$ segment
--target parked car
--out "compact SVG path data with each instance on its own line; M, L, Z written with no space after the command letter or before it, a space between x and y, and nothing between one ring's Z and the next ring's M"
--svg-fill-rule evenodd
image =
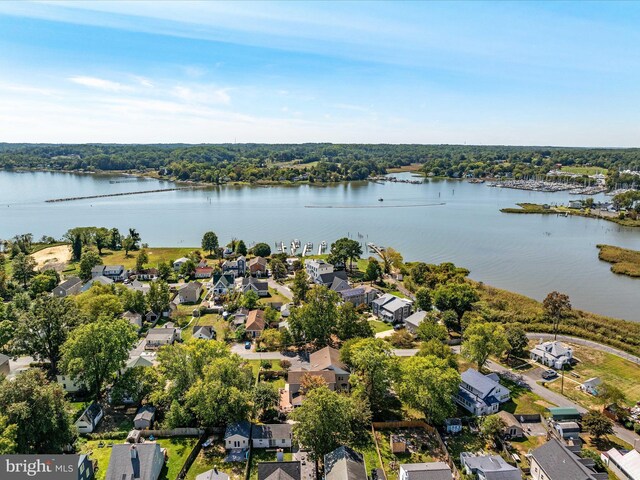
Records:
M547 370L545 370L542 374L542 378L545 379L549 379L554 378L557 376L557 372L555 370L549 369Z
M251 349L251 342L249 341L245 341L244 348L248 350Z
M405 325L403 324L397 324L393 326L394 331L398 331L404 329L405 327Z

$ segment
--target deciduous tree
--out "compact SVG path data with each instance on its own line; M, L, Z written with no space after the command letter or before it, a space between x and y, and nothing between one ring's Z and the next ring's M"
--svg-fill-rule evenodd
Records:
M79 271L80 278L86 281L92 278L92 271L93 267L103 264L103 261L99 254L93 250L86 250L82 255L79 264Z
M266 243L262 242L258 242L260 243L255 244L253 248L252 249L252 253L256 256L267 257L271 255L271 250L270 246Z
M339 307L338 312L337 327L336 331L339 338L344 341L354 338L365 338L373 336L373 329L367 320L367 319L358 314L353 304L349 302L345 302Z
M12 275L15 280L19 282L25 287L26 287L30 279L36 275L35 270L37 264L33 258L29 255L25 255L24 253L18 253L12 260Z
M490 355L501 356L508 347L508 343L506 335L502 326L495 323L490 323L473 323L464 331L464 338L461 349L463 356L469 360L476 362L479 370L483 368Z
M602 436L613 434L613 422L602 413L594 410L591 410L584 415L582 419L582 427L593 436L596 441L600 440Z
M557 339L557 335L560 323L569 313L572 307L568 296L555 291L553 291L547 295L543 302L543 307L546 315L553 323L554 339Z
M470 310L472 305L479 300L476 289L467 283L448 283L437 288L434 292L433 297L435 306L441 311L450 310L454 311L458 317L458 331L461 328L460 321L464 313Z
M306 272L302 269L295 272L293 283L292 283L291 289L294 295L294 303L298 304L306 300L306 297L309 290L310 289Z
M218 238L216 234L212 231L207 231L203 236L201 244L202 249L208 251L210 256L212 255L214 251L217 251L219 244Z

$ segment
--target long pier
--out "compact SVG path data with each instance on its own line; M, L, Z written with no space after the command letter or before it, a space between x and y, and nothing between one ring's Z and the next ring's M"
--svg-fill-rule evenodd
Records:
M47 203L66 202L71 201L92 199L123 196L165 192L192 189L197 187L188 186L190 187L179 187L163 189L146 190L142 191L126 192L107 194L87 196L71 197L52 199L44 201Z

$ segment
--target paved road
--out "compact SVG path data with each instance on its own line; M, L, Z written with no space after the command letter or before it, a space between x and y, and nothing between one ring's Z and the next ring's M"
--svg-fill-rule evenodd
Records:
M268 286L271 288L275 289L279 293L286 298L290 300L292 300L294 296L292 292L287 286L283 285L280 284L271 278L269 278L268 281Z
M392 329L376 333L375 336L377 338L384 338L392 336L395 332L392 327Z
M630 354L618 349L589 340L571 336L563 335L558 335L557 339L561 341L572 343L589 347L594 349L612 354L635 363L640 364L640 357ZM546 333L527 333L527 338L532 339L553 340L554 335Z
M309 362L299 355L291 354L283 354L280 352L256 352L253 350L254 346L253 344L251 350L245 349L242 343L232 344L231 351L234 353L247 360L286 360L291 362L291 369L298 369L302 368L306 369L310 368Z

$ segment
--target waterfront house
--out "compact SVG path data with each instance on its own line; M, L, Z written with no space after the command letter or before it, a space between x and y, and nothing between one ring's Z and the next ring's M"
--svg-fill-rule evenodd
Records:
M158 270L155 268L146 268L148 269L143 269L136 272L136 276L137 280L149 281L153 281L157 280L158 276Z
M198 302L200 298L202 291L202 285L199 281L194 281L184 285L179 289L176 297L177 303L182 304L194 304Z
M193 326L192 329L192 337L194 338L206 340L214 340L216 337L216 332L212 326Z
M10 373L10 358L4 354L0 353L0 377L4 376L8 376Z
M226 428L224 436L225 448L228 450L232 450L245 449L249 447L249 442L251 431L251 423L247 421L242 421L229 424Z
M319 275L315 281L316 284L325 286L329 288L333 285L336 280L340 281L347 282L347 274L344 270L336 271Z
M533 480L566 480L570 479L591 480L607 480L608 476L607 473L596 473L592 467L594 464L593 460L580 458L570 451L563 443L552 437L549 441L532 451L529 458L530 468L530 474Z
M531 359L544 365L556 369L562 369L565 365L569 365L573 358L572 348L565 345L558 341L552 341L542 342L529 351Z
M125 280L129 275L129 271L125 269L124 265L107 265L103 267L101 274L106 277L109 278L115 282L121 282Z
M155 421L156 409L152 406L146 405L139 408L134 419L134 428L141 430L150 429L153 425L154 419Z
M258 480L301 480L302 477L301 472L301 462L297 461L279 461L273 462L262 462L258 463Z
M252 444L253 448L290 448L292 445L292 431L291 424L285 424L272 424L254 425L252 426L251 435Z
M197 268L196 266L194 277L197 279L206 279L211 278L214 270L213 267L207 266L198 266Z
M267 260L263 257L258 256L253 258L249 260L248 264L250 275L260 277L267 275Z
M428 312L420 310L420 311L415 312L406 318L404 320L404 324L407 330L411 333L415 335L419 326L424 320Z
M349 302L356 306L361 305L365 303L365 291L363 287L356 287L342 290L338 292L344 302Z
M264 330L266 326L266 322L264 312L263 310L251 310L248 314L245 329L246 334L251 338L256 338L260 336Z
M314 371L330 371L335 373L335 384L337 390L346 391L349 387L349 383L350 373L345 364L340 359L340 351L334 348L328 346L310 354L309 360L310 369Z
M215 295L225 295L232 291L234 287L234 276L231 274L224 274L218 273L214 274L212 284L213 282L213 291Z
M268 285L267 281L262 281L257 279L253 277L245 277L237 280L237 290L244 294L251 290L252 290L256 293L261 297L265 297L269 296Z
M319 283L320 276L324 274L332 273L334 270L334 266L321 259L314 259L310 260L305 260L305 270L311 281L315 283Z
M222 272L226 274L226 273L231 274L235 277L243 277L246 272L246 259L243 255L233 260L225 260L222 265Z
M613 448L605 452L601 452L601 459L605 464L616 476L620 480L640 480L640 452L636 449L629 451ZM639 444L636 448L640 448Z
M142 315L138 313L129 311L126 312L122 314L122 318L127 320L134 326L139 330L142 328L143 321L142 319Z
M374 287L369 285L365 285L361 287L364 289L364 302L367 306L371 306L372 302L380 296L383 295L381 291Z
M374 315L384 321L392 323L397 323L401 322L411 314L412 301L387 293L376 299L372 303L372 310Z
M500 405L510 400L510 390L498 382L499 378L495 373L484 375L474 369L469 369L461 374L461 382L458 393L454 398L457 403L476 416L489 415L499 411Z
M79 278L74 276L69 278L55 287L52 292L54 296L60 298L65 297L76 294L81 292L82 286L82 280Z
M179 271L182 265L189 261L189 259L185 257L181 257L173 262L173 267L174 271Z
M75 421L75 425L80 433L93 433L104 415L102 407L97 402L92 402L82 413L79 418Z
M398 480L452 480L453 476L452 471L448 464L441 462L430 462L426 463L413 463L401 464L399 469Z
M468 452L462 452L460 455L460 462L466 474L475 476L479 480L522 480L522 470L507 463L501 456L493 455L476 454Z
M112 445L105 480L158 480L164 465L166 458L166 450L160 447L158 443L145 442L145 443L130 444L128 443Z
M502 432L505 437L514 438L522 438L524 435L524 430L521 423L512 413L505 411L500 411L496 414L504 423L505 427Z
M329 289L338 293L350 289L351 287L346 277L344 279L340 276L334 276L332 282L329 287Z
M342 446L324 456L324 463L325 471L324 480L368 480L366 466L363 455L359 453L347 446Z

